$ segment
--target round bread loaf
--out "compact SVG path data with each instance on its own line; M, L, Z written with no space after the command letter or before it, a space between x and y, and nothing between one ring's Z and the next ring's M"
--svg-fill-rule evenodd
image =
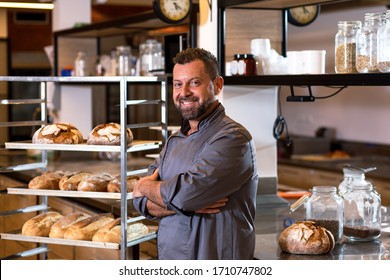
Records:
M121 192L121 181L120 176L118 176L116 177L108 183L107 190L108 192L112 192L117 193ZM141 178L138 176L128 176L127 179L127 192L132 192L135 185L138 181Z
M66 123L57 123L55 124L50 124L43 126L37 130L34 134L32 139L32 143L39 144L79 144L83 142L83 137L81 132L74 126L70 124Z
M31 236L35 236L48 237L52 226L60 219L64 216L56 212L44 212L30 219L25 222L22 228L22 234L24 235Z
M29 181L28 186L29 189L42 189L59 190L59 183L61 179L65 174L64 172L60 171L49 171L35 177Z
M68 228L70 226L74 223L86 218L89 217L89 216L81 212L76 212L67 215L61 218L53 224L53 225L50 230L49 237L54 238L63 238L65 232Z
M60 190L73 191L77 191L78 189L78 184L83 180L94 174L91 172L78 172L74 174L70 174L69 176L64 176L60 179L59 184L59 188Z
M104 226L97 231L93 237L92 241L100 242L121 243L121 218L117 218ZM139 222L135 223L132 223L127 226L127 241L130 241L136 238L149 232L148 228L143 224Z
M328 253L333 250L335 245L335 241L332 233L323 227L317 225L312 221L305 221L301 222L297 222L293 224L284 230L281 234L279 238L279 244L282 250L285 252L293 254L311 254L315 255Z
M77 190L80 191L102 192L107 192L107 187L109 182L114 179L113 176L110 175L106 173L101 173L103 174L95 174L88 176L80 181L80 182L77 187Z
M120 145L120 128L121 128L120 124L111 122L111 123L102 124L98 125L88 134L87 139L87 144L92 145ZM133 136L132 131L128 128L126 129L127 135L127 144L130 144L133 140Z

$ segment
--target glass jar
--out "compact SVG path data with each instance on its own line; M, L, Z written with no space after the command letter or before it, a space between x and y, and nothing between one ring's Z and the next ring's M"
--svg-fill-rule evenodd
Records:
M87 76L86 57L86 56L85 52L78 52L75 60L74 67L74 76L80 76L78 77Z
M314 186L312 190L312 194L310 198L306 201L306 220L314 221L318 225L323 227L330 231L334 237L336 243L340 243L343 235L343 207L344 202L341 196L337 192L337 188L334 186Z
M154 74L163 73L165 67L164 62L164 58L162 48L162 44L154 39L147 39L146 42L140 45L140 72L141 76L153 76Z
M131 74L132 67L131 62L131 47L129 46L118 46L116 49L116 75L123 76L130 76Z
M389 73L390 71L390 11L389 9L386 13L386 18L384 22L380 27L378 31L378 68L380 72L385 73Z
M359 181L364 181L366 180L365 175L365 173L375 170L376 170L376 167L372 167L364 169L359 167L349 166L350 165L343 167L343 181L339 184L338 189L339 194L342 196L347 192L348 188L348 186L354 182L354 180ZM371 183L367 181L368 185L369 184ZM376 191L375 188L374 186L374 190Z
M361 29L357 32L356 41L356 68L359 73L368 73L379 72L377 62L377 33L380 26L382 22L382 13L366 13L364 19L363 25Z
M353 73L357 72L356 65L356 35L358 31L361 27L361 21L338 21L338 31L335 37L335 73Z
M343 234L351 241L369 241L377 239L381 233L381 200L373 185L363 178L354 178L351 184L347 187L347 191L344 195L344 221Z

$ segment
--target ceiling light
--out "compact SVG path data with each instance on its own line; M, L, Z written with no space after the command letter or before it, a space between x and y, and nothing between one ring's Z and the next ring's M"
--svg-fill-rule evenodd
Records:
M0 2L0 8L12 8L31 9L50 9L50 10L54 8L54 4L46 3L31 3L13 2Z

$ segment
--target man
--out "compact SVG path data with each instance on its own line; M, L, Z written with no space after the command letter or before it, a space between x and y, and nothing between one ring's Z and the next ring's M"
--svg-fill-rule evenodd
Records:
M217 99L225 83L220 75L216 58L209 52L203 49L191 48L181 52L174 58L173 81L173 100L184 120L181 130L171 135L159 157L149 168L149 176L140 179L133 192L133 205L141 214L150 219L160 218L157 239L159 259L179 259L183 260L200 259L253 259L255 244L255 232L254 225L258 176L257 171L255 149L251 135L245 128L225 115L224 107Z

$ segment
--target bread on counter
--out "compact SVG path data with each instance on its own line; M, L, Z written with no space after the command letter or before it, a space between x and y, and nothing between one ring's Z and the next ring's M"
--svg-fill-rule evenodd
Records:
M32 138L32 143L37 144L81 144L83 141L83 136L79 129L72 125L68 123L58 123L54 124L50 124L43 126L37 130L34 134Z
M81 181L93 175L93 173L91 172L84 172L80 171L73 174L66 175L62 176L62 177L59 182L59 189L61 190L72 191L76 191L78 190L78 186Z
M79 240L83 240L92 241L92 238L97 231L102 227L108 223L114 220L114 216L110 213L100 214L88 217L71 224L64 233L64 238L66 239Z
M81 180L77 187L78 192L79 191L83 191L102 192L107 192L107 187L109 182L114 179L114 177L106 173L101 173L103 174L94 174L85 178Z
M121 128L120 124L111 122L112 123L101 124L94 127L87 137L87 144L92 145L120 145L120 128ZM131 130L128 128L126 129L127 135L127 144L130 144L133 140L133 135Z
M285 252L293 254L311 254L315 255L324 254L328 253L333 250L335 245L335 241L332 233L323 227L317 225L312 221L305 221L301 222L297 222L293 224L284 230L279 237L279 244L282 250Z
M52 226L60 219L64 216L56 212L44 212L26 221L23 225L22 230L22 234L24 235L31 236L35 236L48 237Z
M108 183L107 190L108 192L112 192L117 193L121 192L121 181L120 176L118 176L116 177ZM135 185L138 181L141 178L138 176L128 176L127 179L127 192L132 192Z
M49 171L35 177L29 181L28 186L29 189L44 189L55 190L59 190L59 183L62 177L66 175L66 173L62 171Z
M99 242L121 243L121 218L117 218L104 226L97 231L93 237L91 241ZM132 223L127 226L127 241L131 241L131 240L136 238L149 232L148 227L138 221L137 223Z
M65 232L72 224L82 220L90 216L81 212L76 212L67 215L61 218L54 223L50 230L49 237L54 238L63 238Z

